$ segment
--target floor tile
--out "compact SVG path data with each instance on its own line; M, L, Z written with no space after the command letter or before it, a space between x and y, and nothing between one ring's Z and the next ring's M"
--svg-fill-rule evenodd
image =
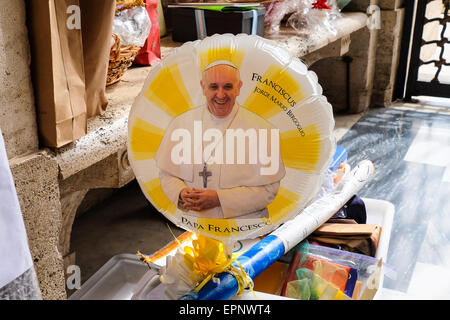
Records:
M370 110L344 135L339 144L346 148L349 155L349 163L353 166L363 159L373 160L376 169L374 177L360 192L360 196L390 201L396 208L391 236L387 262L397 268L397 280L385 279L384 287L406 293L411 283L416 265L420 259L431 259L441 265L447 258L446 246L450 229L450 223L445 223L450 215L449 207L447 203L449 188L443 178L446 171L448 139L450 130L450 119L448 115L418 112L411 110L390 108ZM434 250L434 255L426 254L427 250L436 245L436 234L440 234L442 243L441 250ZM434 229L429 226L433 223ZM424 148L428 152L422 152Z
M431 299L435 300L440 299L450 299L450 269L439 266L428 264L418 262L415 267L411 282L407 292L407 296L418 297L422 299Z

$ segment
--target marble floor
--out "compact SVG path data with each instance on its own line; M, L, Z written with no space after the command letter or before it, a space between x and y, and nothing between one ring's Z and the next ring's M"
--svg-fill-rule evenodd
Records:
M376 172L373 178L358 194L363 197L392 201L396 210L393 223L387 262L397 270L397 279L385 279L381 299L450 299L450 101L421 101L417 103L396 103L389 108L373 109L359 115L336 115L335 134L339 144L347 149L349 165L354 165L366 158L375 163ZM122 253L134 253L138 250L147 253L154 252L172 239L168 224L176 236L183 232L165 219L147 202L136 183L131 183L102 204L76 219L73 229L71 250L76 252L76 264L82 269L82 283L113 256Z
M395 207L395 212L387 260L398 271L396 280L385 278L383 299L450 299L450 182L449 178L450 164L450 105L433 106L428 104L423 108L418 104L396 104L392 107L385 109L373 109L363 115L343 136L339 141L340 145L346 148L349 154L348 162L353 165L364 159L371 159L376 167L374 178L360 191L359 196L390 201Z

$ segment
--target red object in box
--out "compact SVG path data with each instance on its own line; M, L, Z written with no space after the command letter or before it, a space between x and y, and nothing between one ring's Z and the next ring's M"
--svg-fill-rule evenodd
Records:
M139 52L134 61L133 64L144 65L149 66L161 60L160 41L160 31L158 15L157 7L158 5L158 0L145 0L146 5L146 9L149 15L151 22L151 27L149 35L144 45Z

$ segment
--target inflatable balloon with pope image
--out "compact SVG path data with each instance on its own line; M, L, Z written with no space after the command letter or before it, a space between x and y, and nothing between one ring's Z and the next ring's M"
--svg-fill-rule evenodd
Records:
M254 238L269 233L301 212L312 200L319 190L335 150L333 109L323 95L316 76L298 59L290 56L288 52L273 42L257 36L225 34L186 43L175 49L159 63L151 68L142 90L131 108L128 125L128 156L137 180L144 194L156 209L177 226L204 236L228 243L242 239Z

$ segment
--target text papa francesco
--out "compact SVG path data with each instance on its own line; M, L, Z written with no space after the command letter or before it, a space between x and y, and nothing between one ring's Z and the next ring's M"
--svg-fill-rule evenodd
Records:
M228 226L224 227L222 226L218 226L214 224L200 224L196 222L193 222L182 216L181 223L187 226L196 230L204 230L217 233L225 233L229 234L241 232L245 232L259 229L271 224L270 221L263 221L258 223L252 224L245 224L237 226Z
M202 121L194 121L193 138L190 131L183 128L179 128L173 131L170 137L171 141L178 142L171 150L171 160L175 165L188 164L202 164L204 159L209 159L207 164L257 164L258 162L262 165L260 169L260 175L274 175L279 171L280 153L279 129L258 129L251 128L246 130L240 129L225 129L225 142L224 144L223 134L219 129L213 128L209 128L203 132ZM203 149L203 142L208 143ZM199 146L192 150L192 146ZM269 145L269 137L270 139L270 148Z

